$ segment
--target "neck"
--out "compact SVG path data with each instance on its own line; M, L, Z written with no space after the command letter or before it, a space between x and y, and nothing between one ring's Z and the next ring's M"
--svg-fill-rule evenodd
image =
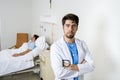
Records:
M64 36L64 40L69 43L74 43L75 42L75 38L68 38Z

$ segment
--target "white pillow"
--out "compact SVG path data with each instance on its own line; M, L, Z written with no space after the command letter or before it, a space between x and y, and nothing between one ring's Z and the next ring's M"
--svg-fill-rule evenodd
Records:
M38 38L37 39L35 42L36 48L31 51L31 52L34 57L38 55L39 55L39 53L43 50L45 50L50 46L46 43L45 36L42 36Z
M35 42L35 44L36 46L41 48L43 46L44 47L46 41L45 40L45 36L42 36L38 38L37 39Z
M46 42L45 36L42 36L38 38L37 39L35 42L36 47L41 48L39 49L44 50L48 48L49 46Z

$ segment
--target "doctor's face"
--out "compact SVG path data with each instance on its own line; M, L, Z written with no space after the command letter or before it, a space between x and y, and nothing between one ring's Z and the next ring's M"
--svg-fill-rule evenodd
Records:
M70 20L66 20L64 25L63 26L64 35L65 37L70 39L74 38L74 34L75 35L78 28L78 26L74 21Z

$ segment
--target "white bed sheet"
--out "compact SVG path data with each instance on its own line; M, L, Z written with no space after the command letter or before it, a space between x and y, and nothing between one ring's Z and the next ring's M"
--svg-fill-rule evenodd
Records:
M34 66L33 57L33 55L29 53L23 56L17 57L13 57L12 54L16 53L21 52L27 49L27 43L25 43L22 45L23 46L18 49L10 49L2 50L0 53L0 76L8 74L12 72L14 72L26 69Z
M25 43L18 49L8 49L0 51L0 76L8 74L12 72L16 72L22 70L27 69L34 66L34 63L33 58L37 56L42 50L45 50L50 46L46 43L45 36L42 36L38 38L35 43L36 44L36 48L31 51L28 53L22 56L16 57L11 56L15 53L17 53L25 51L25 50L29 48L28 47L27 43Z

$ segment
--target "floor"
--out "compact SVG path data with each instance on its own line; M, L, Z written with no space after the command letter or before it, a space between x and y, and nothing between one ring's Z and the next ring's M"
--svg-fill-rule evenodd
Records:
M39 75L35 73L31 72L27 72L25 73L15 74L2 77L0 77L0 80L40 80Z

